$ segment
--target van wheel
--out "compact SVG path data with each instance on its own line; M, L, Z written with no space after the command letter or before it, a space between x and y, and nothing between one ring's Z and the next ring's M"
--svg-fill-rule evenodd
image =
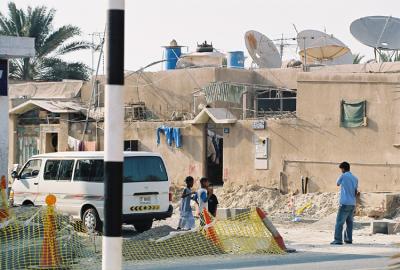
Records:
M137 222L132 225L134 226L136 231L141 233L142 232L146 231L152 228L152 225L153 221L151 220L147 220L145 221Z
M97 212L94 208L88 208L88 210L87 208L83 214L82 219L82 221L84 226L89 233L101 232L102 224Z

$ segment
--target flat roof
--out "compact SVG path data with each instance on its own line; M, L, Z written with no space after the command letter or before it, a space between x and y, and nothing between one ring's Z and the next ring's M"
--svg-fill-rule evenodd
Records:
M61 158L85 158L104 157L104 151L69 151L67 152L57 152L41 154L32 156L32 158ZM162 156L158 153L141 151L124 151L124 157L139 156Z

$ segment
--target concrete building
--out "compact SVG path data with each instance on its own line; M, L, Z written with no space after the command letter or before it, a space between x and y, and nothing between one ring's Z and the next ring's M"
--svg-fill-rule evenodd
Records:
M288 192L302 189L302 179L307 179L309 192L336 191L335 181L339 173L338 164L345 159L352 164L352 170L360 177L360 190L366 192L385 192L400 191L400 135L399 102L400 65L396 63L382 64L354 65L318 68L305 73L298 69L276 69L242 70L219 68L203 68L126 74L125 93L126 106L125 139L125 149L161 152L165 159L172 182L181 184L187 175L198 177L206 175L216 184L241 184L254 183ZM68 137L84 142L98 150L102 150L102 114L104 77L95 83L88 82L74 88L73 95L59 99L55 105L52 97L46 95L35 101L28 94L25 101L9 110L15 138L10 143L10 164L22 161L20 152L24 152L25 146L17 143L21 138L18 131L23 123L22 116L36 110L56 114L59 120L54 123L43 121L32 126L37 129L36 137L39 141L38 152L42 152L68 149ZM170 140L168 127L178 129L181 134L181 146ZM362 121L356 125L347 118L357 109ZM49 133L58 133L57 149L47 146L52 138ZM16 85L11 87L14 103L22 90ZM219 96L207 94L207 89L219 91ZM72 82L63 82L53 88L58 89ZM57 109L41 102L51 102ZM40 88L44 84L28 84ZM236 91L239 95L224 95ZM89 120L85 133L86 115ZM158 144L157 134L161 137ZM86 109L91 103L91 110Z

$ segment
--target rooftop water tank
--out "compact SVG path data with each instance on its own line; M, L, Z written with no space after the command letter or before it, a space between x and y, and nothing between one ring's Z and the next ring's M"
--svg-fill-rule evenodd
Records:
M165 65L165 69L168 70L172 70L176 68L176 64L178 60L181 55L181 49L183 47L176 44L178 43L174 40L172 40L169 46L163 46L165 50L165 58L166 60Z
M227 53L227 67L230 68L238 68L243 69L245 60L244 53L243 51L232 51Z

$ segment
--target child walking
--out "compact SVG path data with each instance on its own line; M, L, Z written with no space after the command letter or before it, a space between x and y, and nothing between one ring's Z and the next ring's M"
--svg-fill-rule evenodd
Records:
M194 181L193 177L189 176L185 179L186 186L184 190L181 197L180 212L180 218L177 230L190 230L194 228L195 226L195 221L193 216L192 209L190 202L191 202L192 196L196 192L192 192L192 188L194 183Z

